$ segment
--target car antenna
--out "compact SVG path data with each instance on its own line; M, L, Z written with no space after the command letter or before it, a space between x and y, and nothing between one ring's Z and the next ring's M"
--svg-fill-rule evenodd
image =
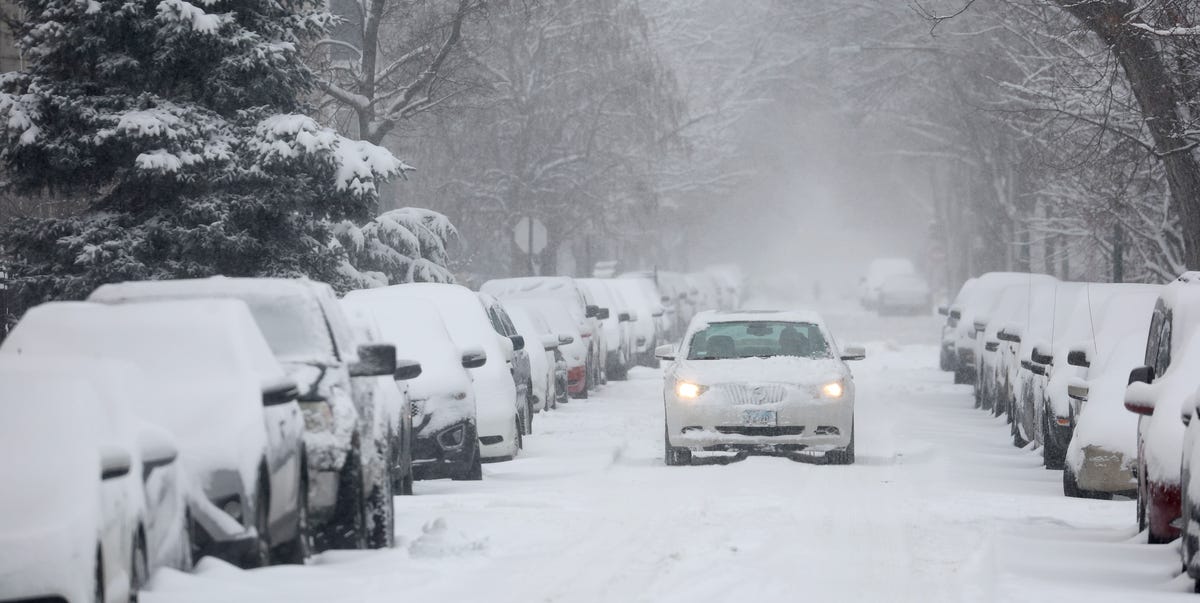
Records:
M1096 341L1096 331L1094 325L1094 320L1092 304L1090 293L1090 282L1085 284L1085 290L1087 295L1089 324L1090 328L1093 348L1092 350L1092 354L1099 354L1097 339Z

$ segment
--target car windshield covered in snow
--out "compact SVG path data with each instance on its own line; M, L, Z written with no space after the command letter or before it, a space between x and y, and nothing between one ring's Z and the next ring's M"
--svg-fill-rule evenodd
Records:
M818 325L810 323L773 321L738 321L713 323L693 335L690 342L688 360L729 359L757 357L785 356L818 359L831 358L829 346Z
M248 296L244 298L253 316L275 355L282 360L304 360L318 358L337 357L328 326L324 324L313 325L314 318L324 316L315 302L297 297L291 298L265 295L261 296Z

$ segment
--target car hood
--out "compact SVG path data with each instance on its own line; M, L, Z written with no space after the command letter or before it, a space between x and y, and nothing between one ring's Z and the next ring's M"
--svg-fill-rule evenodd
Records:
M688 360L680 361L675 370L676 378L690 380L705 384L720 383L774 383L819 384L832 379L844 378L848 375L844 366L840 361L833 359L810 359L790 357L779 357L753 358L722 360Z

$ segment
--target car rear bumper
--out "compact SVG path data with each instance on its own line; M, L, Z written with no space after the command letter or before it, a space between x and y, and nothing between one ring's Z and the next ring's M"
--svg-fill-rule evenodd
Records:
M1076 477L1079 488L1083 490L1115 493L1135 491L1137 487L1137 479L1133 472L1131 467L1127 466L1125 455L1119 452L1110 451L1098 446L1085 446L1082 450L1083 460L1076 473Z
M586 366L578 366L576 367L570 367L567 372L567 385L568 393L573 395L582 394L586 389Z

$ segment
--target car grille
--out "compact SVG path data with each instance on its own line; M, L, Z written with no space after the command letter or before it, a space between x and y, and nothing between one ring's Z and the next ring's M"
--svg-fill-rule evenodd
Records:
M788 396L785 386L776 384L762 385L732 384L720 384L715 387L732 403L736 405L748 405L769 404L781 402Z
M769 437L802 435L804 431L804 426L717 426L716 430L723 434L728 434L750 436L762 436Z

